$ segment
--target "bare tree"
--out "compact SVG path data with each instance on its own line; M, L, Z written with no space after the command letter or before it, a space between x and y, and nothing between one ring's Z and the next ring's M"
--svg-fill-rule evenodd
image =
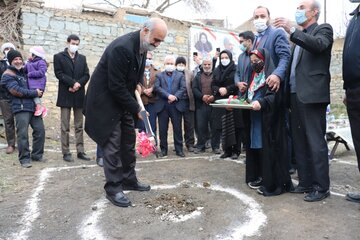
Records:
M200 12L202 13L207 12L211 9L210 4L208 0L154 0L143 0L141 5L138 4L139 1L133 0L123 1L125 0L118 0L115 4L116 1L106 0L102 0L103 2L104 3L117 8L125 4L125 2L132 6L138 6L146 9L153 10L157 11L161 13L165 12L166 10L167 9L181 2L183 2L194 9L196 12Z
M5 1L0 1L0 7L1 5L0 12L1 23L0 26L0 40L3 41L7 41L12 42L16 45L20 45L19 44L21 40L20 35L20 24L19 19L21 6L29 1L30 0L13 0L11 1L7 0L3 0Z

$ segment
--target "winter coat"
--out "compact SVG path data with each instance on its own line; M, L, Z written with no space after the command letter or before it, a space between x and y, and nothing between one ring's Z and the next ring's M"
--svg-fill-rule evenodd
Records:
M0 85L0 100L10 100L10 97L7 90L6 90L5 86ZM2 59L1 61L0 59L0 80L2 75L4 73L8 66L7 60L6 59Z
M29 89L36 89L45 90L46 82L46 80L47 64L45 60L39 57L35 57L35 58L27 62L24 68L28 78L28 83Z
M141 109L135 98L135 91L137 84L142 83L147 51L140 55L140 31L135 31L124 35L116 39L107 47L100 60L92 76L87 92L84 111L85 115L85 131L93 140L101 146L106 142L125 113L130 113L136 115Z
M68 53L67 48L64 51L54 55L54 70L56 78L59 80L58 95L56 106L60 107L71 108L83 108L85 93L85 86L89 80L90 76L85 56L80 54L77 52L73 61ZM79 90L75 92L70 92L69 90L76 82L80 83L81 86Z
M23 69L19 70L12 66L9 66L7 70L4 73L1 78L0 85L5 87L9 93L11 101L12 111L15 114L22 111L35 112L35 104L32 98L38 97L36 90L29 90L27 82L26 75Z

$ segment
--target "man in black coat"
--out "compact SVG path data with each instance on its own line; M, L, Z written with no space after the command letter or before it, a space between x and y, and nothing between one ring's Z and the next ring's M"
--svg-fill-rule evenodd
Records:
M70 151L69 146L70 121L71 109L73 107L77 157L80 159L89 161L90 159L85 153L84 149L83 132L83 108L85 93L85 87L90 77L85 55L78 54L78 47L80 43L79 36L71 34L67 39L68 47L58 54L54 55L54 70L56 78L59 80L58 95L56 106L61 107L61 145L63 157L64 160L69 162L73 161Z
M145 22L141 30L126 34L114 40L107 48L101 58L92 76L88 89L85 102L85 130L94 141L101 146L104 154L104 170L106 181L104 188L106 192L106 196L115 206L126 207L131 205L129 199L124 195L123 190L128 190L149 191L151 186L138 182L135 171L136 158L135 155L135 144L136 138L134 124L134 115L141 119L140 107L135 98L135 89L142 89L138 84L142 82L147 52L153 50L163 42L167 33L167 27L165 22L158 18L153 18Z
M360 38L360 5L358 5L354 11L349 15L353 16L349 23L346 34L345 38L343 56L343 77L344 83L343 87L346 91L346 95L344 101L346 105L348 115L350 124L353 141L358 163L358 168L360 172L360 50L359 46ZM360 203L360 193L348 193L346 197L347 200ZM360 0L350 0L350 2L360 2Z
M316 0L305 0L300 2L296 12L296 20L298 25L302 27L303 31L290 26L290 21L282 18L275 21L275 26L284 28L290 35L290 39L295 45L292 51L292 55L288 70L288 78L289 78L287 91L290 104L291 114L291 128L294 144L294 150L298 168L299 184L292 192L299 193L308 193L304 198L305 201L312 202L322 200L330 195L329 188L330 183L329 176L328 149L325 138L326 130L326 108L330 101L330 73L329 69L331 57L331 51L333 43L333 28L327 23L319 25L317 23L320 13L320 3Z

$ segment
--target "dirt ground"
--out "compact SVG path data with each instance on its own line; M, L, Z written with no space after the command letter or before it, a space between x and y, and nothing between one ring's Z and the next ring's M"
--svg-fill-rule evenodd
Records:
M347 151L340 146L331 165L331 197L320 202L312 203L303 202L303 194L285 194L274 197L263 197L244 183L245 175L244 154L236 161L220 159L209 152L199 155L185 152L187 158L179 158L171 151L167 158L157 159L153 156L146 158L138 157L137 169L138 177L141 181L151 184L152 188L151 192L127 192L128 196L134 205L128 208L117 208L107 201L103 190L104 178L103 170L95 164L95 144L86 136L86 151L94 160L87 162L76 159L74 163L64 163L60 150L59 133L57 127L47 127L45 163L33 163L33 168L25 169L20 167L16 154L6 155L4 149L0 149L0 240L11 239L51 240L75 239L97 240L104 239L155 239L249 239L253 240L270 239L284 240L291 239L331 239L352 240L360 239L360 204L352 203L345 200L344 195L350 191L360 192L360 175L357 169L354 151ZM5 139L0 139L0 143L5 143ZM295 173L293 177L295 183L297 178Z

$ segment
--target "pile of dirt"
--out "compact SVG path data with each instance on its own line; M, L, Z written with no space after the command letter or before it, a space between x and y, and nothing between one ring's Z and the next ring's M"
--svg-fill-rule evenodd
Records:
M144 202L145 206L149 208L155 210L152 212L156 215L160 215L160 219L163 221L171 221L176 222L183 221L196 215L202 209L203 203L202 203L191 196L183 194L169 193L163 193L159 195L152 199L148 199Z

